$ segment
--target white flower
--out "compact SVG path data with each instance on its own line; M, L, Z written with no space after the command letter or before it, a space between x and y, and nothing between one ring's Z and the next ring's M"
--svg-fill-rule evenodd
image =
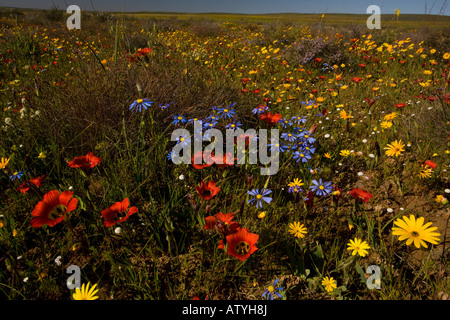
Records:
M23 258L23 256L21 255L17 257L17 260L19 260Z
M68 190L71 191L73 190L73 186L69 186Z
M387 208L387 212L392 213L394 210L391 208Z
M185 178L185 177L182 173L179 177L179 180L184 180Z
M362 141L363 143L367 143L367 139L363 139Z
M11 124L12 120L11 118L7 117L8 118L4 118L6 119L4 120L7 125Z
M325 134L324 136L325 138L329 138L330 136L330 134Z
M373 154L369 154L369 157L374 158L375 158L375 155Z
M24 284L25 283L30 279L27 277L25 277L23 280Z
M446 193L450 193L450 189L445 189L444 192Z
M362 176L365 174L362 172L358 172L357 174L358 176Z
M122 228L120 227L116 227L114 231L116 234L120 234L122 232Z

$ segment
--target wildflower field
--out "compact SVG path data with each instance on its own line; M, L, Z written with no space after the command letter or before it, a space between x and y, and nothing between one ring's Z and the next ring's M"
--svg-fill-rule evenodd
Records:
M418 21L414 16L383 17L381 29L368 29L364 19L357 23L331 15L309 17L308 21L291 17L262 17L192 16L147 16L83 12L81 30L67 28L65 11L0 10L0 295L3 299L62 300L97 298L102 300L281 299L289 300L358 299L427 299L446 300L450 294L448 229L450 188L448 171L450 163L450 17L440 16ZM265 164L237 163L231 152L219 157L213 152L192 152L193 164L174 164L174 146L192 147L195 122L202 121L202 130L279 129L279 143L268 143L268 153L279 156L279 167L275 175L260 174ZM82 290L67 288L71 265L80 269ZM256 137L246 133L235 140L245 143L246 160ZM175 129L186 129L192 134L172 139Z

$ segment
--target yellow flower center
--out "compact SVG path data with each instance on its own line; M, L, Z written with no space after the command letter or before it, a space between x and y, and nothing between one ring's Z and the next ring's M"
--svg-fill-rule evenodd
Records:
M180 116L176 119L181 120L182 120L182 117Z
M250 247L248 243L244 241L241 241L237 243L235 247L235 252L240 255L244 255L248 253L250 249Z
M259 194L255 197L258 199L261 199L262 197L263 196Z
M413 237L417 237L421 235L416 231L412 231L411 234Z
M324 190L324 186L319 186L319 188L320 190Z
M137 99L136 102L140 104L141 103L143 102L143 99Z
M267 290L270 292L273 292L274 291L274 287L272 286L268 286Z
M224 113L228 112L228 109L224 109L223 111Z
M180 140L181 142L184 141L184 137L181 137Z
M67 209L67 207L61 204L59 204L53 208L48 215L48 219L53 220L62 216L63 216Z

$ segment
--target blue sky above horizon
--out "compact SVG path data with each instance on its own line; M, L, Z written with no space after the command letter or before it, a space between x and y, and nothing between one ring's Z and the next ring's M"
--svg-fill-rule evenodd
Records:
M139 11L200 13L213 12L236 13L256 14L261 13L343 13L366 14L366 10L369 5L378 5L383 13L389 14L394 13L395 9L400 9L402 14L424 14L427 4L427 13L448 15L448 10L441 12L446 0L347 0L343 1L321 0L232 0L225 1L209 0L167 0L163 1L127 0L17 0L0 0L0 6L26 8L49 9L55 5L60 9L65 9L69 5L77 5L83 10L87 10L106 11L124 11L128 12Z

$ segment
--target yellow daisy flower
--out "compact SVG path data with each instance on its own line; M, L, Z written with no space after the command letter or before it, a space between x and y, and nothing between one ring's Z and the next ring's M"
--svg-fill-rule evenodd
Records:
M396 140L390 144L387 145L387 147L383 148L387 151L385 152L387 156L396 156L396 157L400 156L402 151L405 151L404 146L405 148L405 144L403 144L401 140L398 141Z
M300 238L304 238L307 231L306 227L304 227L304 225L299 222L294 222L289 225L289 233L293 234L295 237Z
M0 169L4 169L10 160L10 158L3 158L2 156L0 163Z
M437 227L429 227L432 225L432 221L424 224L424 216L416 219L414 215L410 215L410 217L404 216L402 218L398 218L394 223L397 227L392 227L392 234L399 236L399 241L406 240L406 245L410 245L414 242L415 248L421 248L421 246L427 248L425 241L434 244L438 244L439 240L440 233L434 232L433 231L437 230Z
M368 253L368 251L366 250L370 249L370 247L366 241L362 241L361 239L356 238L353 240L349 240L351 241L347 244L348 246L347 250L353 250L352 253L352 255L356 255L357 254L361 256L362 257L366 256Z
M97 285L98 284L93 285L90 289L90 283L86 284L88 285L84 284L82 285L81 289L77 287L75 292L72 296L74 300L94 300L100 298L97 296L95 296L99 289L96 289Z
M337 288L337 284L336 280L333 279L333 277L325 277L322 281L321 285L322 284L325 288L325 289L327 292L331 292L335 289Z

